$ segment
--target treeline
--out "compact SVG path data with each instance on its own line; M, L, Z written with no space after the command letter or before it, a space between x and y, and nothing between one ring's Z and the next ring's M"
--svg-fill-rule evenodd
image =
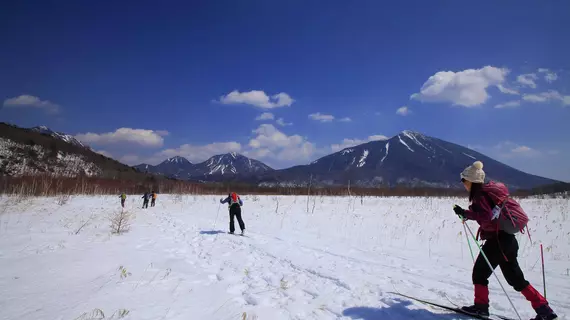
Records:
M153 191L164 194L226 194L232 191L245 195L249 194L264 195L284 195L361 196L400 196L423 197L437 197L466 196L465 190L461 189L393 187L370 188L354 187L264 187L241 183L203 183L163 179L154 176L150 176L143 180L137 179L133 180L125 179L108 179L82 176L74 178L57 177L48 175L24 176L20 177L0 176L0 193L27 196L50 196L74 194L98 195L127 193L128 194L141 194L148 191ZM512 195L520 197L532 195L532 191L517 191Z

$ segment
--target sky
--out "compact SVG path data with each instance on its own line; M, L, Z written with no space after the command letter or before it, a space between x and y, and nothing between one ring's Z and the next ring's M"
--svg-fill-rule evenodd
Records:
M169 157L180 155L198 163L217 153L238 152L277 168L307 163L348 146L388 138L408 129L469 147L523 171L570 182L570 2L566 1L357 1L264 1L14 1L0 5L0 120L25 127L41 125L76 136L97 151L131 165L142 163L156 164Z

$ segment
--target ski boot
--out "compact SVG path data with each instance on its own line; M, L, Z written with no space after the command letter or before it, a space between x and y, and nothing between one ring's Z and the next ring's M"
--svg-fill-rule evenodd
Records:
M548 305L544 305L535 309L537 316L533 318L529 320L553 320L558 319L558 317Z
M489 305L483 304L475 304L471 306L465 306L461 308L461 310L474 315L486 317L489 317Z

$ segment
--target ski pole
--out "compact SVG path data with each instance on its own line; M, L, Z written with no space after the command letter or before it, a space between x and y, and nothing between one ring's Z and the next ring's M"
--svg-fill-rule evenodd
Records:
M542 267L543 284L544 292L544 297L546 300L546 290L545 277L544 260L543 250L543 246L541 243L540 247L541 251Z
M469 249L470 249L470 253L472 257L473 263L475 263L475 260L472 248L470 244L470 241L467 232L465 224L465 220L463 220L463 223L464 231L468 245Z
M219 213L221 205L222 204L219 204L216 216L214 223L213 230L215 230L216 226Z
M481 254L484 258L491 270L496 279L500 285L507 298L509 301L519 320L523 320L522 319L512 301L508 295L503 285L496 274L490 262L477 241L477 240L470 228L467 224L464 224L471 235L477 246ZM460 216L463 221L465 219L464 218Z

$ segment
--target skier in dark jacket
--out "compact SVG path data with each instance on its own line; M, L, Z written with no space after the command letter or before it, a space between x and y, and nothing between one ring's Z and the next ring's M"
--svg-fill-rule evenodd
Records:
M243 202L239 196L234 192L230 193L226 199L220 199L220 204L228 203L229 212L230 216L230 234L233 234L235 230L234 223L234 215L237 219L241 230L241 235L244 235L245 229L245 225L242 219L241 214L241 207L243 204Z
M461 180L469 194L470 205L468 211L457 205L454 206L454 212L464 219L477 221L480 226L481 239L486 240L482 249L493 268L499 266L508 284L523 295L531 304L537 315L533 320L550 320L557 319L557 316L550 307L546 299L526 280L517 260L519 246L514 234L508 232L500 223L499 214L508 209L510 215L519 215L524 212L517 202L508 198L508 190L504 184L494 182L484 183L485 175L482 162L476 161L461 173ZM474 305L461 308L468 312L480 315L489 316L489 301L488 278L492 275L492 271L484 257L479 253L473 268L472 279L474 286ZM493 203L492 195L498 195L501 200L500 207L496 207L499 203Z
M151 194L149 192L145 192L143 196L142 197L143 201L143 205L142 208L148 208L149 200L151 198Z

